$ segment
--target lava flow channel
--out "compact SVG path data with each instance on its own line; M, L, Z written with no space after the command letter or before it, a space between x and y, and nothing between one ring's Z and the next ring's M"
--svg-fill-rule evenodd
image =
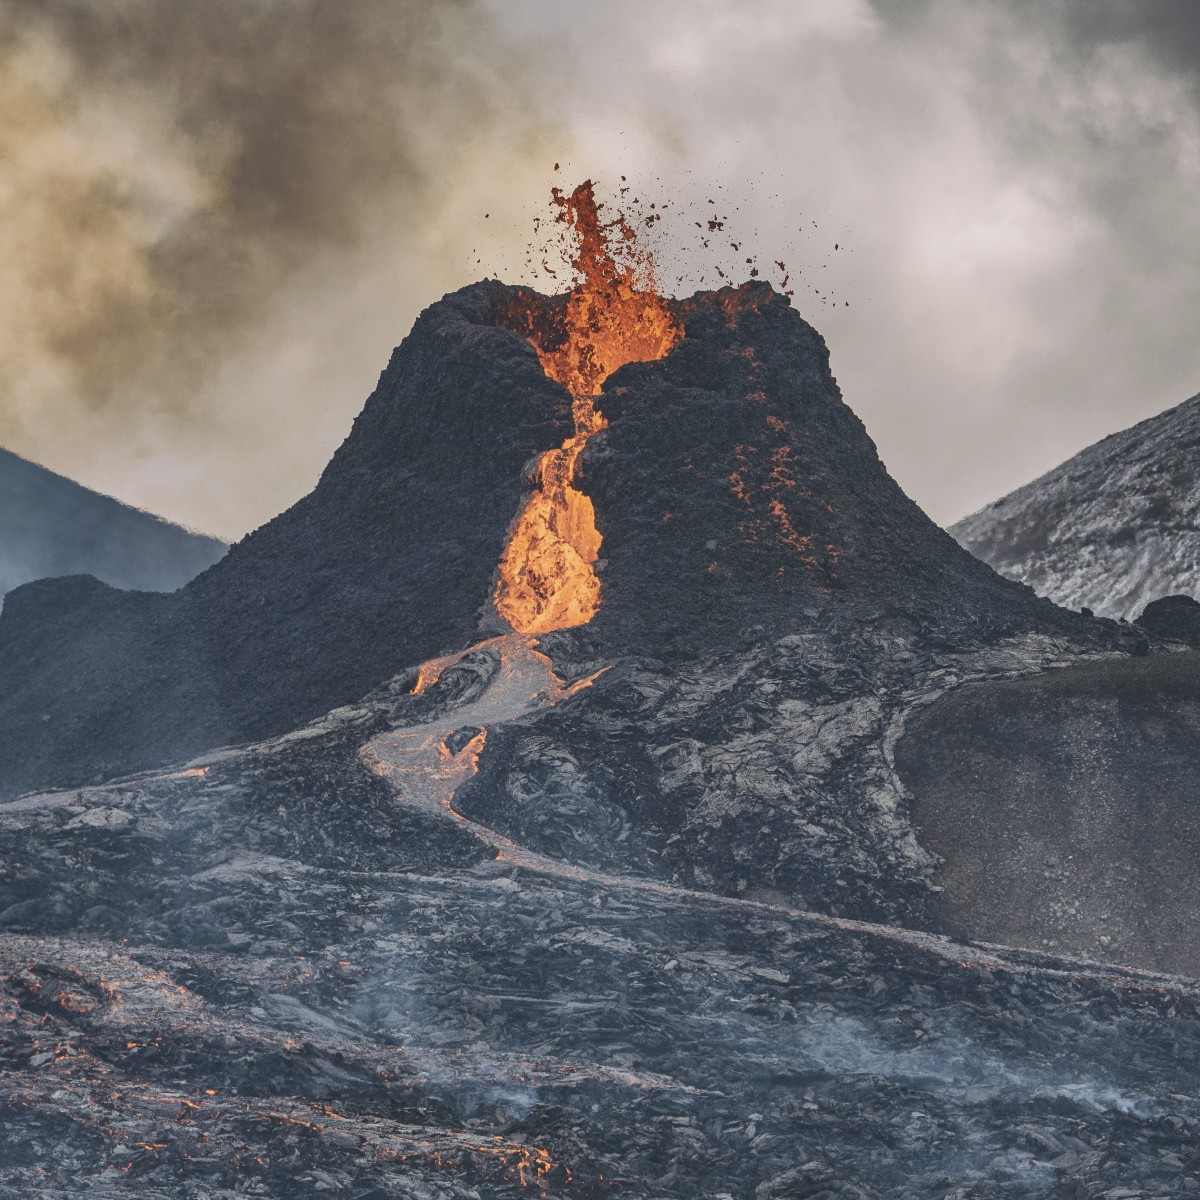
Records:
M570 263L579 281L568 296L561 323L531 307L511 315L514 324L536 348L545 373L572 393L573 432L561 446L541 454L536 471L536 487L514 522L500 562L493 600L496 610L517 633L538 634L585 624L594 617L600 605L600 584L596 568L601 542L592 501L574 486L580 457L589 440L607 424L594 402L605 379L626 362L660 360L683 334L655 284L651 255L637 245L635 232L623 217L602 223L591 181L585 181L568 196L559 189L552 191L558 221L567 224L577 243Z
M359 758L366 768L395 788L397 802L453 822L496 851L496 862L570 883L651 895L665 900L774 915L789 920L895 942L962 968L1059 979L1097 978L1120 990L1149 990L1193 999L1200 994L1195 981L1078 960L1054 960L1063 966L1028 962L1028 952L992 944L957 942L944 935L820 913L779 902L721 895L660 880L561 861L522 845L487 825L471 819L455 806L456 792L477 773L489 729L563 703L592 685L604 669L567 685L554 674L552 661L536 649L536 637L510 633L425 664L421 671L421 692L430 693L448 668L474 651L489 650L500 657L493 681L472 699L452 705L433 719L413 725L400 725L369 740L359 749Z

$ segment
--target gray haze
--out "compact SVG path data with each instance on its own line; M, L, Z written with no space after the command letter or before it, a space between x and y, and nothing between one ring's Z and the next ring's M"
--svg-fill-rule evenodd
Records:
M0 444L115 494L203 527L241 533L305 491L365 395L366 379L354 374L346 396L337 359L358 355L343 322L361 328L365 309L379 310L397 339L419 302L432 299L424 273L437 250L435 227L459 177L486 168L492 142L515 170L536 125L525 83L531 68L472 0L0 0ZM381 257L393 267L387 278L367 278ZM372 374L384 365L379 345L368 353ZM354 296L366 279L370 298Z
M0 599L18 585L48 577L88 574L118 588L172 592L223 557L226 544L197 534L89 490L6 451L0 449Z
M486 273L527 280L523 251L550 184L590 176L676 199L689 212L717 198L740 249L698 247L663 226L663 277L682 292L751 255L788 262L799 308L828 337L838 378L900 483L937 519L949 522L1023 483L1100 437L1181 401L1200 384L1200 210L1200 7L1190 0L757 0L613 0L604 6L535 0L196 3L0 0L1 150L13 182L1 190L0 442L122 498L225 535L239 535L307 491L418 309L446 290Z

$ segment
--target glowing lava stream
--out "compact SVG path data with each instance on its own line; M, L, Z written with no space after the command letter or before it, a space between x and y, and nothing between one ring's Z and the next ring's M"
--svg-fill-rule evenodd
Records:
M453 807L457 789L475 774L485 745L487 726L516 719L553 706L591 685L596 675L566 686L555 676L550 659L536 650L537 639L530 635L508 634L486 641L460 653L433 660L421 666L416 691L424 692L435 685L445 670L474 650L493 649L500 655L500 668L482 694L428 723L398 728L373 738L361 747L358 755L365 766L397 789L396 801L452 820L498 852L498 860L539 874L579 882L749 910L770 911L839 928L898 938L960 963L965 952L980 965L997 960L939 937L882 925L834 918L782 905L723 896L638 877L564 863L517 844L507 836L469 818ZM457 751L450 748L454 733L476 730Z
M493 648L501 657L498 672L482 694L429 723L399 728L376 737L360 748L359 757L368 768L398 789L398 801L447 817L468 828L509 861L540 871L555 861L526 850L498 832L470 821L452 806L457 788L475 774L489 725L512 720L558 703L593 683L595 675L565 686L554 673L549 658L536 650L537 639L531 635L514 633L497 637L457 654L433 660L421 666L415 691L422 692L435 684L443 672L471 651ZM457 751L451 749L451 738L457 731L478 729Z
M537 471L539 487L532 493L518 516L500 562L494 600L497 611L519 633L538 634L588 623L600 607L600 583L595 567L602 540L595 523L595 512L591 499L572 485L580 456L589 439L607 425L590 396L574 396L572 406L575 432L560 447L542 454Z
M585 181L568 196L554 188L553 200L559 211L556 221L567 226L576 243L570 264L578 281L567 296L559 325L534 305L509 312L507 324L524 335L536 349L545 374L572 394L573 432L562 445L539 456L535 486L515 520L498 566L493 602L498 614L518 633L539 634L586 624L599 610L601 588L596 566L602 540L591 499L574 486L579 460L590 438L607 426L594 401L607 377L626 363L662 359L682 337L681 328L655 285L652 255L638 244L635 231L621 215L609 222L602 221L591 181Z

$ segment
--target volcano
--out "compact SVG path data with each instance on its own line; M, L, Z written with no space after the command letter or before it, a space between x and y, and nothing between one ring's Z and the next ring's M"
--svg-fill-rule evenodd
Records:
M581 239L579 270L587 284L568 299L485 281L448 296L421 314L311 495L233 547L218 565L172 596L127 595L87 578L37 582L12 592L0 617L0 778L6 791L88 781L187 757L213 746L278 734L360 696L410 666L508 628L541 634L577 627L561 650L578 658L638 654L685 660L828 624L893 626L948 639L989 640L1028 630L1090 637L1089 626L992 574L928 520L886 473L862 425L840 398L822 339L765 283L672 301L638 289L632 267L620 272L598 243ZM537 577L576 578L583 582L539 599ZM572 350L572 329L587 332Z
M658 294L645 261L616 255L629 227L602 216L588 184L554 201L576 241L574 289L559 297L485 281L448 296L421 314L314 491L172 597L123 593L83 578L17 588L0 616L0 763L8 789L45 788L0 805L6 852L0 877L0 1194L133 1196L346 1194L369 1199L634 1196L660 1198L1182 1196L1200 1171L1200 1113L1192 1066L1200 1045L1200 991L1193 979L971 940L991 914L960 910L955 871L974 872L980 837L938 859L913 810L937 816L919 764L940 760L961 704L1061 686L1069 701L1088 670L1111 678L1190 659L1116 623L1062 610L972 558L902 495L835 386L824 342L779 293L760 283L674 300ZM993 836L1008 810L976 805L971 817Z

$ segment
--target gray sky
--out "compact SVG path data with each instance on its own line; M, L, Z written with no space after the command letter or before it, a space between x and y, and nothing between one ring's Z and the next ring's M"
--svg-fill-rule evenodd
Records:
M903 487L937 519L949 523L1103 437L1200 390L1200 4L1187 0L617 0L601 5L559 0L358 0L0 0L0 443L121 498L228 537L261 523L309 489L417 311L447 290L486 273L524 280L524 249L551 184L591 176L676 205L659 229L663 274L673 290L686 291L752 254L789 263L799 309L828 338L839 383ZM743 252L697 247L686 216L716 197Z

